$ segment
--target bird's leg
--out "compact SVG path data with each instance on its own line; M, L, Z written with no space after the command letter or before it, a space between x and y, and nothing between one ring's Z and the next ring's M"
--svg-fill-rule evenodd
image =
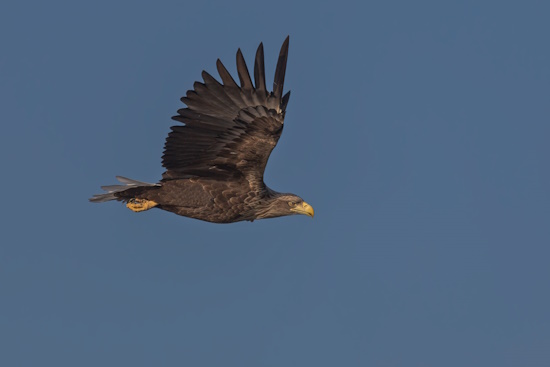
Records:
M143 211L148 210L158 205L159 204L151 200L135 198L131 198L133 199L129 199L126 205L129 209L135 212L139 212Z

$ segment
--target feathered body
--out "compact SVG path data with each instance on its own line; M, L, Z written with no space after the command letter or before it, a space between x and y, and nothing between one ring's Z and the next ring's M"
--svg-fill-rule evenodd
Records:
M173 126L166 140L162 164L166 169L160 184L150 184L118 177L124 185L105 186L106 194L95 195L90 201L99 202L113 200L126 201L131 210L140 211L155 207L184 216L217 223L226 223L296 214L305 214L313 216L313 209L297 195L278 193L268 188L263 181L264 170L271 152L276 145L282 133L286 107L291 93L282 94L288 53L288 37L282 46L277 64L272 92L267 92L265 78L263 45L258 46L254 66L254 86L241 51L237 51L237 69L241 86L237 85L220 60L216 61L222 84L205 71L201 74L205 83L195 82L194 87L181 99L188 107L179 110L174 119L185 124Z

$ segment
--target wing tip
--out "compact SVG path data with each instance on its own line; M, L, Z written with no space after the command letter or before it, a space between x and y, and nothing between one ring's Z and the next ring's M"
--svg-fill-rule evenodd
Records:
M241 89L252 90L253 86L249 71L245 61L244 57L240 48L239 48L237 52L236 58L237 70L241 86Z
M280 107L282 111L286 111L286 107L287 107L291 92L290 90L282 97Z
M284 82L288 57L289 41L289 35L288 35L282 45L280 51L277 63L276 68L273 86L273 93L277 98L281 98L282 96L284 86Z
M266 88L265 73L264 50L263 46L263 42L260 42L256 52L254 63L254 74L255 86L256 90L263 93L267 93Z

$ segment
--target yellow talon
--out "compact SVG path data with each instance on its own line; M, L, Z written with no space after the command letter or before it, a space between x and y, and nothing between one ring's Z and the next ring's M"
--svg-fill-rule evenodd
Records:
M131 198L127 203L126 206L131 210L135 212L139 212L148 210L158 205L159 204L151 200L135 198Z

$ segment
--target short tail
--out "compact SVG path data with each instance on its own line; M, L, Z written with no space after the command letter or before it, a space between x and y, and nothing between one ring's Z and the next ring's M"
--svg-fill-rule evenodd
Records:
M103 202L114 200L124 200L124 198L119 194L127 190L134 189L140 187L162 186L159 184L155 184L143 182L127 178L120 176L116 176L116 179L123 185L115 185L101 186L102 189L108 192L103 194L97 194L90 198L89 201L98 203Z

